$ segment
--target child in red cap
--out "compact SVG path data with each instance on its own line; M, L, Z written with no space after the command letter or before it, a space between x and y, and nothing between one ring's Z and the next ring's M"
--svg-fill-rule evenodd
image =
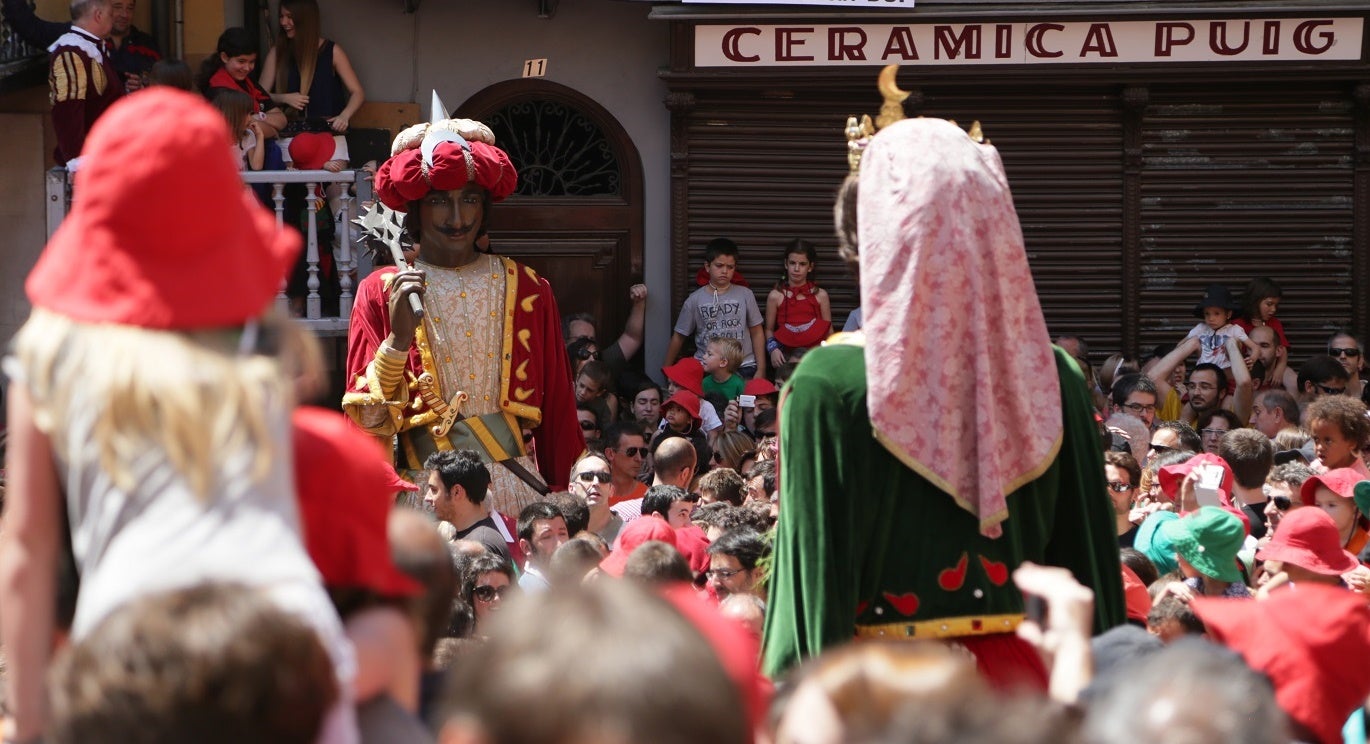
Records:
M701 423L700 412L701 402L699 398L689 391L681 389L671 396L662 406L663 419L666 423L666 433L671 434L677 434L688 437L700 428Z

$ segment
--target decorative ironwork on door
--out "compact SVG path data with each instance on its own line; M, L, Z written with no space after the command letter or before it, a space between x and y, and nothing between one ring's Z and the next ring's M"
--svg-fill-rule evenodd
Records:
M611 143L599 126L577 109L564 103L547 100L526 100L506 105L487 118L485 123L491 127L501 148L505 149L519 173L519 184L515 193L520 196L554 197L569 196L620 196L623 188L622 168Z

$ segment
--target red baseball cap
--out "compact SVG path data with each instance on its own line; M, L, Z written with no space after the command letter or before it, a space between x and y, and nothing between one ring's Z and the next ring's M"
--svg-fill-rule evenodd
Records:
M1291 718L1314 733L1323 744L1341 741L1341 729L1348 717L1370 694L1370 635L1370 608L1362 597L1344 589L1304 583L1295 588L1275 592L1265 601L1199 597L1190 602L1194 611L1204 622L1211 637L1239 653L1249 666L1271 678L1278 704Z
M693 524L689 524L676 530L676 547L686 559L692 572L697 576L709 570L712 561L707 553L710 542L703 530Z
M1300 496L1302 503L1307 506L1311 506L1315 504L1316 491L1319 485L1326 487L1342 498L1353 499L1356 484L1367 479L1359 472L1353 468L1332 469L1325 473L1315 475L1306 480L1301 487Z
M633 551L643 543L654 540L663 542L676 547L676 531L663 519L653 515L638 518L624 526L615 540L610 553L600 563L600 570L612 576L622 577L628 559Z
M336 149L336 144L332 134L318 132L307 132L295 135L291 140L288 148L294 168L305 170L320 170L326 162L332 159Z
M744 394L757 396L770 395L778 392L778 388L768 380L764 378L754 378L746 381L743 392Z
M384 467L384 453L376 440L356 429L342 414L319 408L301 407L292 414L296 483L305 546L327 586L368 589L388 598L420 594L422 587L393 564L388 538L388 518L394 503L394 489Z
M1222 505L1230 505L1234 475L1228 463L1220 456L1208 453L1200 453L1182 463L1164 466L1159 469L1158 478L1162 492L1172 501L1178 503L1181 483L1198 465L1213 464L1220 466L1224 471L1219 490Z
M31 304L81 322L112 323L162 330L183 330L235 327L266 312L302 245L298 233L278 227L275 217L247 190L230 149L224 146L226 125L221 114L200 96L160 85L120 99L99 118L84 143L82 168L76 173L72 208L43 251L24 284Z
M663 374L678 386L693 393L697 396L703 395L702 381L704 373L702 363L694 357L684 357L673 364L662 368Z
M1317 508L1301 508L1291 510L1282 518L1271 540L1255 553L1256 559L1286 562L1320 574L1339 576L1355 569L1359 564L1357 557L1343 549L1340 534L1333 520L1324 510Z

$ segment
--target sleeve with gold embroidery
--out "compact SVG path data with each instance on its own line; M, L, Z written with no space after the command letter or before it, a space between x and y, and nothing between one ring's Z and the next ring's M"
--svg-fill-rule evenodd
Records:
M410 401L409 384L413 378L410 358L416 354L412 345L409 354L381 349L390 332L387 297L388 280L394 272L379 271L367 277L359 284L350 319L346 368L347 386L342 402L344 411L360 428L376 436L394 436L401 428L405 407Z
M49 89L53 124L59 152L66 161L79 155L86 135L86 108L90 90L91 61L83 52L70 47L60 47L50 56L49 73Z

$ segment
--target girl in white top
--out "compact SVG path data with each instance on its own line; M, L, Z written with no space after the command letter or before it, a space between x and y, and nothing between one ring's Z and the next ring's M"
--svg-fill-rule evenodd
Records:
M14 339L14 356L4 362L10 383L6 536L0 547L0 627L7 656L10 711L6 741L37 739L44 729L43 679L59 625L53 611L64 514L70 525L71 552L80 581L71 634L82 638L112 610L140 595L219 579L251 585L309 622L333 657L344 699L329 715L321 742L357 742L350 693L355 667L353 654L301 539L292 468L289 421L296 360L311 339L287 320L262 320L299 245L299 238L277 228L273 216L245 189L223 140L224 119L198 96L158 87L121 100L104 113L87 140L72 211L49 242L25 285L35 310Z

